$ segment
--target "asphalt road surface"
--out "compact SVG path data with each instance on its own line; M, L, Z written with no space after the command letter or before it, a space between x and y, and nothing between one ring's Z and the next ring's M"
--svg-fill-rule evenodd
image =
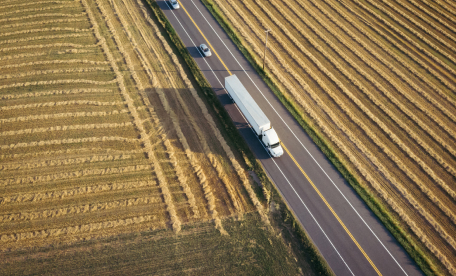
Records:
M196 0L180 0L181 8L173 11L168 1L156 1L160 6L211 85L213 89L252 150L298 219L334 272L338 275L421 275L421 272L403 249L320 151L254 70L200 1ZM231 101L224 88L224 78L235 73L270 120L272 125L276 130L286 150L281 158L271 158L258 139L235 104ZM203 58L197 46L204 43L212 50L212 57Z

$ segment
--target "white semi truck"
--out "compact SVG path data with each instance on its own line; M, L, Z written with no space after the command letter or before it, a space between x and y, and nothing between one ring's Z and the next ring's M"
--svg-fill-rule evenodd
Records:
M245 116L259 138L273 157L280 157L283 153L283 149L280 144L280 141L276 132L272 127L269 120L257 104L253 99L237 77L236 75L232 75L225 78L225 87L231 97Z

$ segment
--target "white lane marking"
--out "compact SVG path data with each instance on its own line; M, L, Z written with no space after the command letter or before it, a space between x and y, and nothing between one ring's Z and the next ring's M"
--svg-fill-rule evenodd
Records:
M339 252L329 238L316 219L306 205L302 199L296 191L292 185L279 166L271 156L267 150L261 142L247 120L242 113L237 104L236 107L241 115L250 127L251 130L254 134L264 149L272 159L272 160L283 176L292 189L311 216L319 228L331 245L343 262L352 275L355 275L351 270ZM171 11L173 15L192 43L196 48L196 46L192 39L179 20L167 2L166 2ZM215 73L205 59L204 60L209 67L215 77L222 87L224 87ZM246 71L241 66L244 72ZM198 51L201 56L203 55ZM225 88L223 89L227 92Z
M275 109L259 88L252 79L247 72L239 62L212 26L196 5L193 0L190 0L201 15L214 32L219 39L223 44L228 51L248 77L260 93L277 115L305 150L309 154L313 160L343 197L355 212L365 225L375 237L378 241L388 253L395 262L398 265L405 275L408 275L391 253L382 242L357 211L346 197L329 176L326 172L317 161L292 130L284 120Z

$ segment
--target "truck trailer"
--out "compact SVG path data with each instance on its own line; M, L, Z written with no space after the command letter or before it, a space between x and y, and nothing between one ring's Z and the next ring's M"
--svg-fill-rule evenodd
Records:
M280 157L283 153L283 149L281 146L279 138L275 130L272 128L269 120L239 80L236 75L232 75L225 78L225 88L228 92L229 95L237 105L254 130L260 140L268 150L272 157Z

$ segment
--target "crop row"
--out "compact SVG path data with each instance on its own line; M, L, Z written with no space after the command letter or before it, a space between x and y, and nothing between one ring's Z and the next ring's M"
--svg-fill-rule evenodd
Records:
M132 155L126 154L119 154L115 155L109 154L107 155L94 155L86 157L71 158L61 159L56 159L42 160L39 162L24 162L4 163L0 165L0 171L9 170L27 170L44 167L65 166L70 165L91 163L98 162L112 161L132 159Z
M109 116L121 114L125 114L129 112L127 109L122 109L120 110L116 110L108 112L78 112L64 113L48 114L32 115L15 117L3 119L0 119L0 123L4 123L21 122L36 120L58 119L62 118L85 117Z
M156 220L156 216L152 215L146 215L144 216L138 216L124 219L120 219L79 225L75 226L71 226L60 228L55 228L26 232L10 234L6 234L0 235L0 242L4 243L11 242L15 242L32 239L42 239L51 237L55 237L65 235L65 236L78 234L86 232L91 232L109 229L110 228L123 227L128 226L134 224L139 224Z
M37 40L50 40L62 38L67 38L88 37L92 37L92 33L71 33L73 34L53 35L37 36L18 39L12 39L0 41L0 45L7 44L11 44L23 42L29 42Z
M431 97L430 97L428 93L422 89L413 81L407 77L399 70L392 64L388 62L377 53L369 47L363 42L355 38L360 44L374 56L375 56L398 76L403 80L423 97L438 108L442 112L451 119L456 122L456 118L453 113L445 108L437 101ZM387 75L373 63L368 64L387 80L392 85L397 88L397 91L401 93L405 97L412 103L425 113L429 117L437 123L441 127L454 137L456 137L454 133L450 127L449 127L430 111L430 108L426 107L427 106L421 104L406 92L405 94L401 88L401 83L396 81ZM454 106L456 105L455 101L446 96L444 99L448 99L448 102ZM444 95L444 93L440 91L439 95ZM434 87L438 93L440 90ZM409 69L412 68L409 66L405 66ZM425 82L429 85L432 86L429 82Z
M17 59L24 58L36 57L41 56L45 56L50 54L46 52L37 52L35 53L28 53L24 54L8 55L2 56L0 57L0 61L7 60ZM89 51L85 49L68 49L70 50L59 51L58 54L75 53L85 53Z
M78 89L54 90L45 91L41 92L26 93L20 94L6 94L0 95L0 99L5 99L3 100L9 99L30 98L35 98L44 96L57 95L69 95L74 94L95 93L112 93L113 91L112 89L94 88L80 88Z
M8 9L26 6L40 5L45 4L67 4L75 1L62 1L52 0L49 0L45 1L37 1L19 4L17 3L7 5L3 5L9 1L4 2L2 3L4 4L0 5L0 9Z
M125 122L123 123L112 123L96 124L74 125L55 126L44 128L23 129L19 130L8 131L0 132L0 136L22 135L25 134L42 133L56 131L76 130L93 129L119 128L125 127L134 125L130 122Z
M362 109L371 119L379 125L384 132L388 134L393 141L416 162L438 183L451 195L454 197L455 193L437 176L436 176L432 170L403 143L388 127L372 114L367 107L362 104L359 100L349 93L348 95L356 105ZM434 195L423 183L419 182L418 184L423 192L429 196L441 209L455 221L456 221L455 217L449 209L439 201L438 201ZM368 93L369 90L364 87L351 76L346 74L343 67L329 55L322 52L340 71L341 73L345 75L364 93ZM391 113L393 119L400 123L402 122ZM389 110L383 106L382 110L388 113ZM449 170L454 174L456 170L450 167ZM374 99L372 102L378 105L379 101ZM331 42L327 40L326 42L332 47L334 47ZM393 160L397 160L397 156L390 156ZM314 47L321 51L323 50L314 44ZM372 100L373 96L369 94L367 96ZM318 35L318 30L314 28L313 29ZM348 63L353 66L356 65L348 61ZM402 162L395 162L400 166ZM307 37L308 40L312 42L311 38ZM325 36L320 36L324 39L325 39ZM271 1L271 5L275 2ZM279 9L282 14L284 12ZM337 48L333 49L337 52ZM342 56L344 54L339 52Z
M116 201L104 202L91 203L80 205L71 206L62 208L42 210L40 211L21 211L20 213L16 213L0 215L0 223L3 223L11 221L17 222L17 221L49 219L62 216L70 215L93 212L113 209L131 206L151 204L157 203L161 203L162 201L161 197L157 196L149 196L145 197L141 197L117 200Z
M87 16L87 14L83 12L84 13L69 13L71 14L65 13L46 13L34 14L25 16L9 18L2 18L0 19L0 23L2 22L19 21L23 21L28 19L44 17L60 17L71 18L82 17Z
M441 17L442 16L446 17L445 13L438 13L441 15L441 16L436 16L431 12L427 9L415 1L413 0L406 0L411 3L419 9L431 17L435 20L436 20L454 33L456 33L456 28L454 28L444 20L441 19ZM416 16L421 17L416 11L411 8L400 2L397 2L400 4L410 11ZM435 24L430 21L427 22L436 29L438 29L438 28ZM445 32L445 35L452 40L455 40L449 34ZM454 24L454 20L451 17L447 17L449 19L453 21Z
M393 30L408 42L411 44L422 53L426 54L426 55L441 66L443 67L454 75L456 75L456 71L451 67L435 55L431 53L427 50L423 48L420 44L411 38L399 29L375 12L370 9L365 7L362 3L357 0L353 0L354 3L359 7L376 18L389 28ZM345 3L341 3L346 6L349 11L351 7L345 5Z
M134 189L147 188L157 187L157 184L155 180L150 180L144 179L141 181L125 181L101 184L71 188L72 189L59 190L31 193L22 193L10 195L3 195L0 199L0 204L20 203L31 202L35 202L57 200L61 200L65 198L80 196L86 196L95 193L103 193L113 191L130 190Z
M116 83L118 79L114 79L109 81L98 81L83 79L64 79L62 80L38 81L27 82L23 83L17 83L5 85L1 85L0 88L1 89L19 87L38 86L45 85L66 84L74 84L78 83L89 84L102 85ZM119 104L117 103L112 103L115 104ZM14 109L16 108L12 108L10 109Z
M404 61L402 57L398 55L388 47L387 47L374 36L359 26L351 17L346 14L336 5L331 2L326 2L338 15L342 17L354 27L354 29L360 32L384 51L405 67L428 85L438 92L439 96L443 98L454 105L456 105L455 101L453 100L446 94L439 89L423 75L418 72L415 68L416 65L410 65ZM379 34L383 38L396 47L416 63L426 70L439 80L452 91L456 91L456 87L444 77L431 67L424 62L421 58L416 57L416 55L398 43L379 29L377 28L372 28L372 30ZM343 25L339 25L345 32L348 35L367 49L369 49L358 37L353 34L351 30ZM337 24L338 20L329 12L322 8L318 2L312 2L315 6L333 22Z
M67 10L77 6L73 3L69 2L74 5L69 5L68 3L65 5L59 5L47 7L39 8L20 9L11 11L5 12L0 13L0 17L4 17L7 15L21 13L30 13L46 11L58 9L67 9Z
M453 16L448 16L447 12L452 13L450 14L456 15L456 10L451 10L453 9L449 6L448 6L440 0L436 0L432 2L434 3L430 3L426 0L420 0L423 2L429 7L435 10L440 14L445 17L453 21L454 22ZM451 1L443 0L446 2L451 5L453 5L453 8L456 8L455 4L450 0ZM445 12L442 12L442 8L445 11ZM440 9L439 7L440 5Z
M0 80L3 79L12 79L24 77L41 75L60 74L79 73L83 73L101 71L111 71L111 68L107 67L90 67L86 68L81 68L73 69L75 68L67 69L43 70L32 71L21 73L4 75L0 75ZM21 96L19 95L14 95L17 96Z
M88 100L74 100L70 101L64 101L54 102L38 103L30 104L16 105L4 106L0 107L0 110L4 111L7 110L24 109L28 108L32 108L49 107L56 106L77 105L84 105L105 106L113 106L122 105L125 103L119 101L111 102L90 101Z
M0 33L0 37L16 35L20 35L27 34L43 32L49 32L66 31L70 31L75 33L90 32L90 29L81 29L69 27L53 27L49 28L31 29L30 29L18 31L2 33Z
M123 174L131 172L136 172L150 170L150 165L130 165L132 166L116 167L112 167L100 169L91 168L75 171L44 175L39 175L4 179L0 179L0 186L7 186L15 184L34 184L44 182L52 181L65 180L87 176L98 176L114 174Z
M24 67L31 66L41 65L60 64L82 64L101 65L105 65L108 63L104 61L96 61L86 60L76 59L72 59L70 60L54 60L40 61L36 61L24 63L12 64L1 66L0 65L0 69L8 69Z
M442 39L437 35L435 31L429 29L418 22L411 17L405 12L400 9L398 9L387 0L381 0L383 2L406 19L411 22L430 36L452 51L456 53L456 49L453 47L446 41ZM383 6L379 5L381 10L390 16L393 20L397 22L403 26L408 30L412 32L435 49L444 55L451 60L456 63L456 59L453 58L451 54L449 54L436 45L435 45L430 41L423 36L417 31L406 23L398 18L391 12L387 9L383 9L382 10ZM443 34L452 39L450 35L442 29L436 26L433 26L436 30ZM431 22L427 21L426 24L431 24ZM423 17L420 14L418 17L419 18ZM402 3L401 6L405 6Z
M411 72L428 85L441 97L447 102L456 107L456 102L445 93L438 88L423 75L418 72L414 67L405 62L402 58L376 39L374 36L367 32L356 23L339 8L331 2L326 2L334 11L348 22L357 30L369 39L370 42L373 42L390 56L400 63ZM378 53L372 49L370 46L357 36L348 28L333 16L331 12L329 12L322 8L318 2L313 1L313 4L335 24L344 30L345 33L361 45L374 56L376 56L379 60L383 62L384 58L378 57ZM393 41L389 40L393 45L397 47L425 69L431 73L443 83L451 90L456 89L453 85L440 76L437 72L418 59L409 51ZM437 102L429 97L429 93L423 93L423 91L419 90L422 96L434 103ZM378 28L374 30L388 40L390 36L385 36ZM389 68L394 68L394 64L389 63L384 64ZM409 85L412 82L408 81ZM397 73L399 70L395 70Z
M173 230L178 233L181 229L181 222L177 214L165 177L157 159L154 154L149 135L146 131L138 114L133 101L126 89L122 75L110 50L104 39L99 32L99 27L95 17L92 12L90 7L85 0L81 0L82 3L88 15L90 22L93 27L95 36L101 44L101 45L106 56L118 78L118 85L122 95L125 100L131 115L133 118L134 123L140 134L141 139L140 139L148 158L152 164L152 168L156 174L160 188L161 188L167 211L171 220ZM99 1L95 1L102 15L104 20L115 39L116 36L115 31L113 34L113 27L109 17L106 12L103 5L100 4ZM122 45L117 42L117 46L119 47Z
M134 139L115 136L105 136L103 137L90 137L84 138L66 139L56 140L38 141L27 143L21 143L6 145L1 145L0 148L2 150L19 148L30 147L44 146L55 145L69 144L82 143L105 142L110 141L117 141L129 143L138 143L139 141L138 139Z
M81 22L85 22L87 19L83 17L77 18L76 16L76 18L56 19L28 22L18 23L6 25L2 25L2 28L6 29L9 28L17 28L27 26L43 25L52 24L64 23Z
M91 44L87 45L71 43L51 43L49 44L28 45L19 46L15 47L6 47L0 48L0 52L16 51L23 50L37 49L56 48L68 47L77 48L91 48L99 46L96 44Z
M444 145L448 145L447 149L453 154L456 154L456 152L427 126L408 108L394 97L392 93L377 81L374 77L363 70L363 68L349 58L344 51L340 51L326 36L322 34L317 27L312 26L307 22L308 26L349 64L360 74L384 94L387 98L412 119L436 140L440 142ZM357 81L350 77L349 77L371 101L390 117L416 141L425 150L446 169L453 175L456 173L454 169L446 163L444 159L435 152L432 147L428 145L421 139L420 135L416 133L387 107L378 98L376 93L372 93L369 89L361 86ZM377 69L375 64L367 59L354 47L352 46L332 29L323 22L319 21L320 24L329 32L337 38L339 42L340 42L349 49L368 65L382 75L383 75L383 70ZM349 31L340 22L332 18L333 21L337 26L345 28L345 31ZM318 16L313 15L312 9L306 9L313 18L318 21ZM362 46L368 49L368 46L362 41L355 37L355 40L359 41ZM377 52L369 49L371 54L377 57ZM304 18L300 19L304 21L308 21ZM339 71L344 72L343 67ZM351 34L350 33L351 38L355 36ZM332 58L325 54L330 59Z

